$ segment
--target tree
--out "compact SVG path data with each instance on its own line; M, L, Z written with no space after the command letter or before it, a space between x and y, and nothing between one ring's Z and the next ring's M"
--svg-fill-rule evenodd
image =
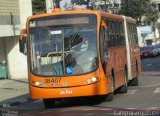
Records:
M46 11L46 4L45 0L32 0L32 4L33 14L38 14L47 12Z
M145 22L151 25L154 32L154 38L156 39L155 29L158 28L159 28L159 23L158 25L157 21L159 18L159 12L158 5L154 2L152 2L148 8L148 11L144 14L145 16Z
M141 22L141 18L148 10L148 6L150 6L150 0L122 0L120 14L124 15L129 16L136 19L140 25Z
M158 28L159 38L160 40L160 22L157 22L156 25L157 30Z

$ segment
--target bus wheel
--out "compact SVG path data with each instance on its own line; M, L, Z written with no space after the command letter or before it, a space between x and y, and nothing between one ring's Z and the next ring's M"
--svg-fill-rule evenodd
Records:
M113 101L114 95L113 93L109 93L109 95L108 93L105 99L105 101Z
M55 100L53 99L43 99L43 102L46 108L50 108L54 106L55 104Z
M114 72L112 71L111 83L112 87L111 86L112 92L106 95L106 99L104 100L109 101L113 101L114 95L115 84L114 77Z
M129 85L134 86L138 86L138 76L135 77L135 78L130 81Z
M118 89L118 93L127 93L128 89L128 74L126 69L125 74L125 81L123 86L122 86Z
M132 79L129 83L129 85L134 86L138 86L138 66L136 64L136 77Z

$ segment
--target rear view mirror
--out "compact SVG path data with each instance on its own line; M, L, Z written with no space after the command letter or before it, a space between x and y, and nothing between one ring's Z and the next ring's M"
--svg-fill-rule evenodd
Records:
M24 54L25 55L27 55L27 33L26 29L22 29L20 33L19 44L19 48L20 52Z
M107 27L107 26L104 20L102 20L101 25L106 31Z

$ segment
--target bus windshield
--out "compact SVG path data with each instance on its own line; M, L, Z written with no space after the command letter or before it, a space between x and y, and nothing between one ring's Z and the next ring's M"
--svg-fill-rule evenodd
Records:
M41 27L32 29L30 29L30 46L31 69L33 74L44 76L60 76L73 75L77 75L87 73L96 70L98 67L97 43L97 30L96 26L73 26L71 27L44 27L46 28Z

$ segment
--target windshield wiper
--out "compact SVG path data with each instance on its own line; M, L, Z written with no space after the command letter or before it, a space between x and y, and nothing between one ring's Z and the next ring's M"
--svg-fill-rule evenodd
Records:
M70 40L71 40L70 43L71 43L75 40L76 36L80 33L81 27L77 28L76 27L76 32L75 33Z
M49 29L45 27L41 28L44 29L42 30L46 32L49 39L51 39L51 35L48 30L49 30Z

